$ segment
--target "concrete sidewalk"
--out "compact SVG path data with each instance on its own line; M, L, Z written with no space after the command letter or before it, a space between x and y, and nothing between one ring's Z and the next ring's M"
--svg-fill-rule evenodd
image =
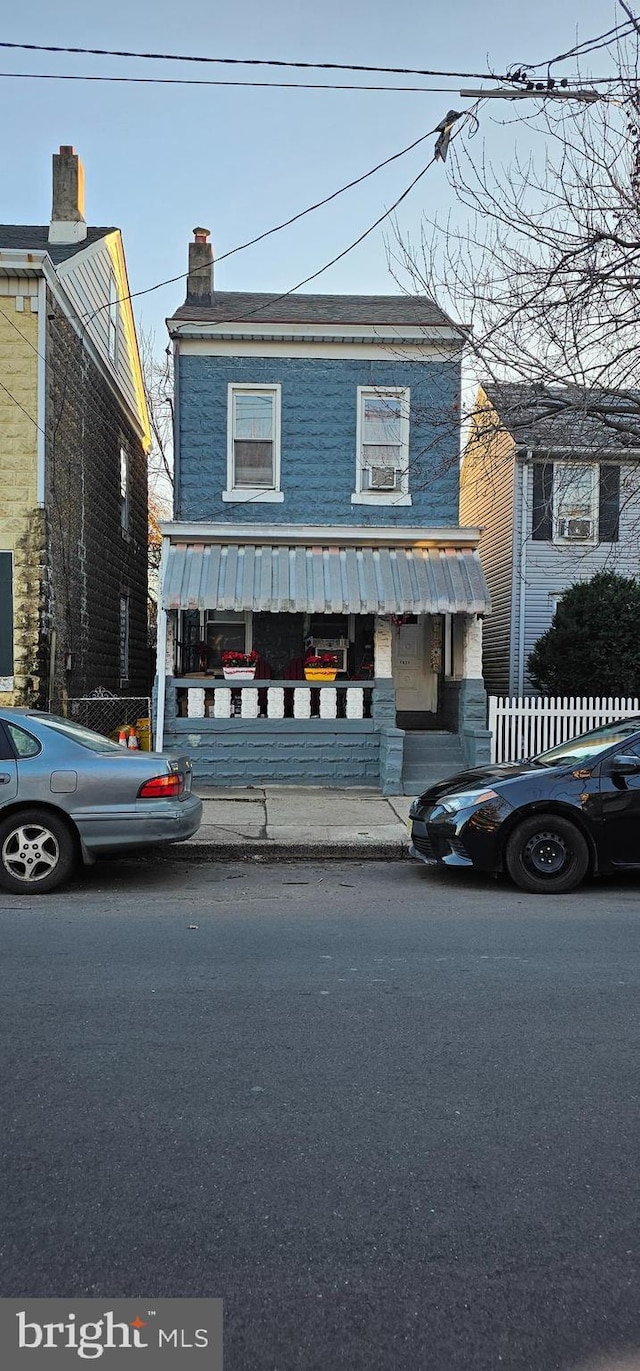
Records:
M407 818L412 796L384 797L374 789L342 790L280 786L236 788L215 788L195 784L194 789L203 798L204 811L202 825L195 837L180 845L180 851L202 858L209 856L237 857L243 854L268 857L289 856L300 858L313 856L399 859L406 855L408 845Z

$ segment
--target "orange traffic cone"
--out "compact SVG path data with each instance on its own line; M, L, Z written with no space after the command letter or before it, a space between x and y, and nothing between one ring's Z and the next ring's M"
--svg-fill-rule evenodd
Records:
M127 747L127 734L125 728L121 728L119 732L118 741L119 745L123 747Z
M129 749L138 749L139 745L137 736L135 728L131 726L129 733L128 741L127 745Z

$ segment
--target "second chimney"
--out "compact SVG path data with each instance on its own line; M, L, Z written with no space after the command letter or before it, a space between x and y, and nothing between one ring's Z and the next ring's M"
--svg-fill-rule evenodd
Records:
M84 217L84 169L81 161L72 146L61 146L58 154L53 155L53 192L52 213L48 238L51 243L68 244L77 243L85 240L87 236L87 227Z
M193 231L195 240L189 244L189 267L187 287L187 299L202 304L210 303L214 286L213 276L214 272L214 265L213 248L209 241L209 228L196 227Z

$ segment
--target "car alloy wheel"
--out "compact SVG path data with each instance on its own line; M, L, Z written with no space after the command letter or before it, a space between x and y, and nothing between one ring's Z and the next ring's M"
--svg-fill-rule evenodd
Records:
M19 810L0 824L0 885L15 893L45 893L57 887L70 875L75 864L75 846L67 825L56 815L43 810Z
M533 893L562 894L575 889L586 876L589 866L589 851L586 840L578 828L562 816L551 814L540 814L524 819L511 834L506 845L505 864L509 875L519 887Z

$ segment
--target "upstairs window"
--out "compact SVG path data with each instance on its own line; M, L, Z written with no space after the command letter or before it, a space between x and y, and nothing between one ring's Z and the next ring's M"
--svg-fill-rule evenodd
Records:
M612 464L557 462L536 462L533 468L533 499L532 538L536 541L551 541L559 545L592 544L619 541L620 466Z
M121 528L123 532L128 531L129 523L129 458L126 449L120 448L120 508Z
M597 472L595 466L562 463L556 465L554 485L554 540L560 543L583 542L595 542L597 538Z
M229 389L229 412L228 489L226 495L247 499L272 496L279 491L280 471L280 386L232 385Z
M407 387L386 389L358 387L357 457L357 478L356 491L359 495L371 498L372 502L391 503L408 494L409 433L409 405L410 393Z

